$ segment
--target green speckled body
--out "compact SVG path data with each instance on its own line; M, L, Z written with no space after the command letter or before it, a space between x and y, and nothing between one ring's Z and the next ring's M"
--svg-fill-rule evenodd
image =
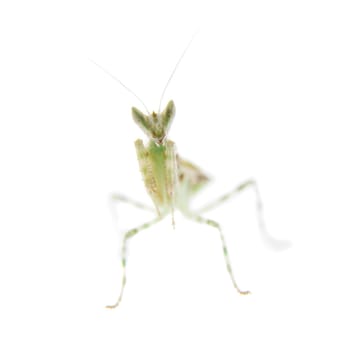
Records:
M142 140L137 140L135 143L140 169L142 174L145 186L149 195L150 195L159 215L164 215L174 208L174 195L176 188L177 177L173 172L176 167L176 159L175 146L172 141L166 141L162 144L159 145L155 142L151 140L145 147Z
M209 181L208 177L197 167L191 163L182 159L177 155L175 144L172 140L166 140L160 145L151 140L145 147L142 140L137 140L135 144L140 168L147 191L151 198L157 210L158 214L162 216L174 210L176 208L183 212L187 212L190 199L200 188Z

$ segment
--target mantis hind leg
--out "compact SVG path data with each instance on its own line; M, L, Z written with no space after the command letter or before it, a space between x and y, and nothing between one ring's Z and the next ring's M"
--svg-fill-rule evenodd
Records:
M205 224L216 229L219 232L224 256L227 270L232 281L233 285L238 292L239 293L243 295L246 295L250 293L249 291L244 291L240 289L235 279L232 267L229 256L229 254L224 235L222 230L221 227L218 222L196 215L192 215L188 217L192 220L202 224Z
M259 189L257 183L254 179L250 179L240 184L235 188L229 192L219 197L215 200L206 205L198 210L197 213L201 214L217 207L239 194L247 189L251 188L254 190L256 201L256 208L257 218L262 238L264 243L271 247L275 250L283 250L287 248L291 245L291 242L286 240L280 240L273 237L267 231L263 213L263 205Z
M118 298L115 304L107 306L105 307L108 308L115 308L119 305L122 300L123 295L125 286L126 284L126 257L127 241L132 237L139 233L139 232L152 226L158 222L163 218L161 217L156 217L156 218L137 227L127 231L124 236L122 246L122 255L121 259L122 267L122 283Z

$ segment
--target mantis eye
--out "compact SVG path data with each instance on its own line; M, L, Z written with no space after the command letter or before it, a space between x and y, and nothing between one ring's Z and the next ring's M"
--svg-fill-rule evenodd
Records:
M161 112L161 116L163 127L166 135L170 127L175 115L175 106L173 100L169 101L166 107L162 113Z
M150 130L150 124L148 116L144 114L136 108L134 107L132 107L132 115L135 122L147 135L147 131Z

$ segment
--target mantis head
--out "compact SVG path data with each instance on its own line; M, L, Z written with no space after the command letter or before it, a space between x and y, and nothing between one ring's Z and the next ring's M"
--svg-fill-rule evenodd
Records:
M144 132L149 138L158 144L163 144L166 138L169 129L173 119L175 115L175 106L173 101L169 101L167 105L163 111L160 113L153 112L147 116L134 107L132 109L132 115L135 122Z

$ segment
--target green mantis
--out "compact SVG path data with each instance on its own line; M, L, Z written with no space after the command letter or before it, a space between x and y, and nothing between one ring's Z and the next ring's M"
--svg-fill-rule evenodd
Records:
M262 233L267 242L278 248L284 248L288 246L288 242L274 239L266 232L262 212L262 202L256 181L252 179L245 181L230 191L198 210L191 209L190 204L194 195L204 187L210 181L208 176L196 165L184 159L178 154L175 143L168 138L169 130L175 116L175 105L173 101L169 101L164 110L145 114L136 108L132 107L132 116L134 121L144 133L148 140L145 144L141 139L135 140L135 146L140 169L146 189L153 203L154 209L136 201L121 195L113 195L112 200L116 202L127 202L143 209L152 211L155 215L152 220L129 230L123 236L121 257L122 269L122 284L115 304L107 306L107 308L115 308L121 303L126 283L126 250L129 239L159 222L167 216L171 214L173 226L175 225L174 216L175 209L180 211L187 218L200 224L206 225L216 230L218 236L221 241L224 258L227 270L234 287L240 295L246 295L250 292L239 287L235 279L223 231L219 223L202 215L208 211L222 204L245 190L252 189L256 196L256 204L258 221ZM187 47L176 65L164 90L162 97L166 88L185 52ZM116 80L139 99L136 95L116 78L111 76ZM112 75L101 67L108 75Z

